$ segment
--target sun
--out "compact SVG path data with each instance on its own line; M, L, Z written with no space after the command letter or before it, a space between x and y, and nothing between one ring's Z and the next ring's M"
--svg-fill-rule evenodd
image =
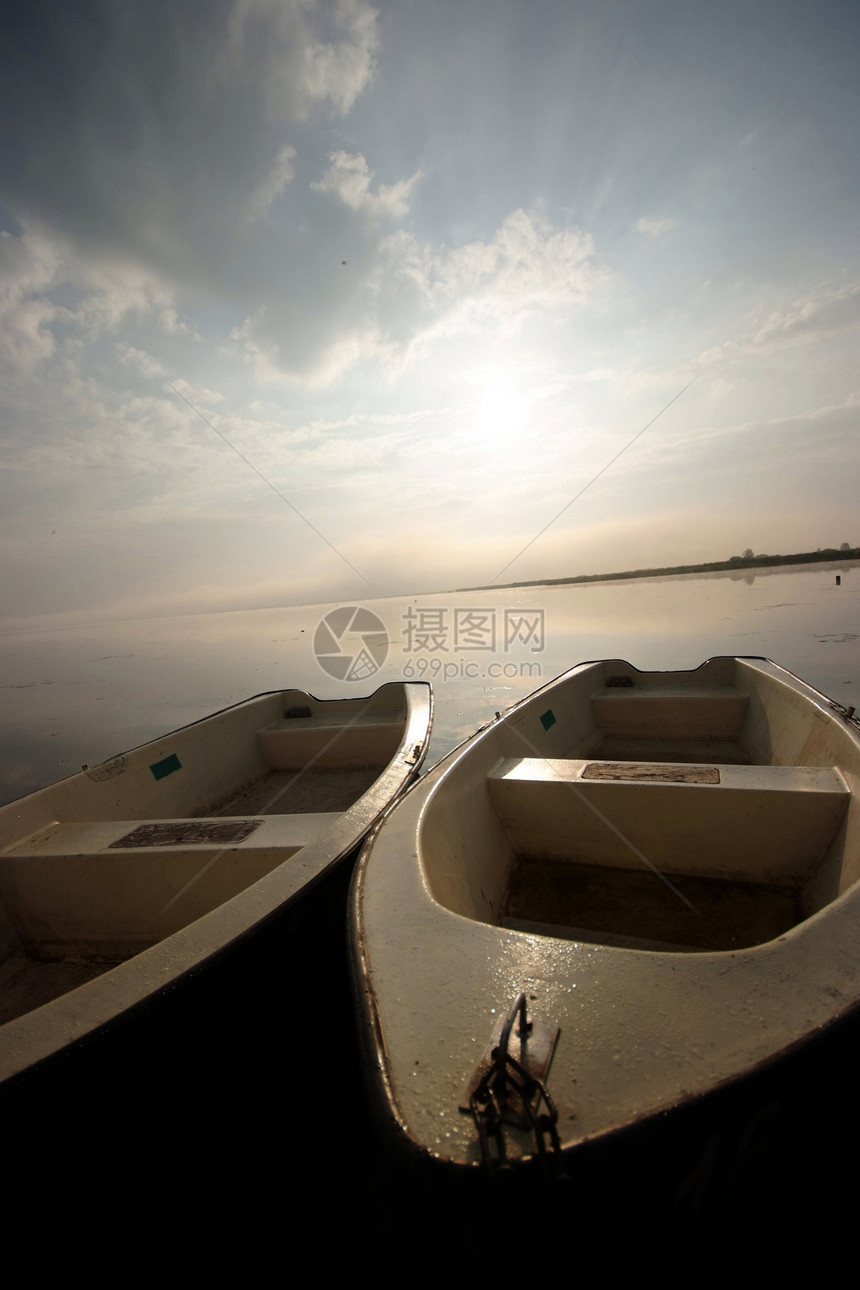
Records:
M526 408L522 394L501 372L495 372L486 379L479 391L472 406L469 420L470 436L476 444L492 449L504 449L512 447L519 437L524 425Z

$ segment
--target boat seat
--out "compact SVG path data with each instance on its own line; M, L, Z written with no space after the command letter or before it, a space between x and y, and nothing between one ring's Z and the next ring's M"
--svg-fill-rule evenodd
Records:
M23 941L39 957L49 959L69 956L126 958L214 909L293 856L343 817L341 811L251 818L225 817L160 820L104 821L51 823L0 855L0 895Z
M795 886L810 876L832 841L846 811L851 795L838 771L823 766L704 765L525 758L502 759L487 779L491 800L519 856L625 868L641 868L642 856L662 871L754 882Z
M257 732L258 745L268 767L273 770L287 770L307 767L311 763L318 770L385 766L395 754L403 731L403 722L401 717L370 713L360 715L345 726L339 715L286 717L267 726Z

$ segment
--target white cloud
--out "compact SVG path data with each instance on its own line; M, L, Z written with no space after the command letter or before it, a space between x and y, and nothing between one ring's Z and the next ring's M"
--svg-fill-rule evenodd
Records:
M408 198L421 176L420 170L407 179L390 185L380 185L376 192L370 191L373 175L364 156L339 150L330 154L329 158L331 165L321 180L311 184L312 189L334 195L345 205L354 210L370 216L401 218L408 212Z
M9 54L0 64L9 107L0 125L0 161L6 206L22 222L37 218L85 245L122 252L169 275L171 282L206 283L229 276L231 256L246 245L249 217L258 219L290 181L294 152L284 141L284 129L317 116L346 113L373 78L378 40L378 13L364 0L215 0L205 5L92 0L98 39L88 39L78 14L64 6L42 5L28 36L27 59ZM38 147L23 146L22 140L38 140Z
M285 343L287 335L266 307L254 312L232 331L260 379L285 379L319 387L331 383L362 360L375 359L391 373L413 363L418 352L447 337L490 329L495 336L514 333L531 317L554 312L565 314L608 278L608 271L599 259L591 237L575 227L559 228L535 212L513 211L490 238L456 247L434 245L402 229L377 241L374 264L318 332L316 343L306 349L303 363L296 362L297 345Z
M317 5L307 0L235 0L229 19L229 41L221 67L232 78L243 75L258 82L262 87L271 118L305 117L313 104L328 103L339 113L347 112L372 79L379 42L376 10L362 0L336 0ZM335 34L328 40L315 31L315 24L321 20Z
M678 466L698 463L697 472L702 476L707 460L707 473L733 473L736 461L743 459L747 467L768 466L782 454L783 469L769 474L800 475L813 465L838 470L840 462L854 462L851 445L856 437L856 412L860 404L860 391L854 391L839 403L804 408L791 414L726 423L706 423L684 429L682 434L654 435L643 439L636 449L636 457L620 463L614 474L645 466L665 472ZM844 484L847 478L843 472L840 482Z
M677 226L678 221L670 218L656 219L643 217L637 220L635 227L637 232L653 239L661 236Z
M541 215L520 209L509 214L489 242L475 241L457 248L443 247L436 251L402 230L384 241L381 248L385 268L390 267L420 288L423 295L437 303L485 296L497 301L503 297L514 308L529 308L541 302L561 302L584 297L606 273L598 263L592 238L577 228L557 229Z
M770 313L764 323L750 339L749 343L756 347L791 344L812 338L817 334L828 334L856 327L860 324L860 285L850 284L834 291L824 292L817 296L794 301Z
M164 378L167 374L162 364L155 359L147 352L125 344L117 344L117 353L121 362L137 371L142 375L149 378Z
M165 333L172 334L184 329L175 307L175 292L156 274L131 260L118 257L91 259L70 258L67 269L68 280L78 286L85 294L77 313L78 321L94 334L114 330L131 314L152 316Z
M852 283L838 289L823 289L818 293L783 305L767 314L763 322L754 325L739 336L702 351L686 367L677 370L677 374L718 368L762 351L778 351L816 342L825 337L856 329L860 326L860 285Z
M0 314L0 351L4 368L13 370L18 377L25 377L31 374L38 364L52 355L55 349L55 341L52 325L62 312L45 300L23 299L3 308Z
M506 218L491 239L435 249L401 229L382 242L380 249L380 265L376 284L382 306L387 305L394 317L408 318L408 330L396 339L395 360L412 365L420 354L439 340L459 335L515 336L531 318L569 317L571 308L587 299L594 289L608 280L609 272L598 256L591 236L574 227L559 229L535 212L516 210Z
M390 352L382 342L378 327L368 323L357 322L350 330L345 330L322 346L302 369L293 368L284 358L278 345L268 332L265 310L246 318L243 323L231 331L231 338L238 342L257 379L275 382L298 382L310 388L323 388L335 382L350 368L363 359L384 357Z
M296 148L286 144L280 151L274 163L268 172L252 191L248 200L249 215L251 219L259 219L267 213L276 197L280 195L292 180L294 173L293 162L296 156Z
M57 248L49 239L39 236L15 236L5 231L0 234L0 361L5 369L19 377L28 377L41 361L49 357L55 350L55 338L52 325L62 314L62 310L48 299L45 293L54 286L60 273L62 258Z
M88 255L66 240L34 225L23 229L20 234L0 233L0 361L9 373L25 379L51 358L69 355L72 350L105 334L116 333L128 316L151 318L163 333L172 335L184 329L175 308L173 291L158 276L129 259Z
M698 376L736 368L765 353L775 355L801 346L819 343L828 338L860 328L860 284L849 283L839 288L823 288L814 294L782 304L766 313L761 308L744 319L745 329L718 344L709 346L670 366L627 370L618 372L618 385L630 393L641 390L680 387ZM722 376L715 392L725 393L730 387Z
M209 387L198 384L193 384L182 378L176 378L171 382L176 391L196 409L203 409L208 405L224 403L224 395L220 392Z

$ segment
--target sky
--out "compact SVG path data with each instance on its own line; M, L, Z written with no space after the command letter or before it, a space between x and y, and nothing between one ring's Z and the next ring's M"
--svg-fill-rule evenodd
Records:
M0 630L349 599L723 559L745 550L778 553L860 542L858 147L860 12L855 0L390 0L209 0L205 5L165 0L13 0L4 14L0 55Z

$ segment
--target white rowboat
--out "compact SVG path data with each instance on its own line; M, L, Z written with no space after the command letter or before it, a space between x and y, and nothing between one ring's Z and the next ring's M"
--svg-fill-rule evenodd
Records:
M852 715L765 659L715 658L691 672L643 673L620 660L582 663L474 735L421 779L371 835L354 874L350 915L354 972L373 1096L394 1156L439 1177L484 1176L499 1169L527 1178L538 1161L561 1173L631 1130L665 1125L667 1113L692 1106L799 1051L831 1023L850 1014L860 999L860 730Z
M170 1047L158 1020L181 995L182 982L199 980L210 966L304 900L354 850L373 823L418 772L429 736L432 704L428 685L391 683L368 698L320 701L297 689L257 696L0 809L0 1087L10 1088L43 1064L90 1045L105 1061L111 1045L101 1041L114 1023L148 1017L148 1051L157 1069L159 1044ZM177 1046L189 1031L188 1018L174 1022ZM226 1002L219 1000L218 1029L226 1026ZM191 1009L199 1019L201 993Z

